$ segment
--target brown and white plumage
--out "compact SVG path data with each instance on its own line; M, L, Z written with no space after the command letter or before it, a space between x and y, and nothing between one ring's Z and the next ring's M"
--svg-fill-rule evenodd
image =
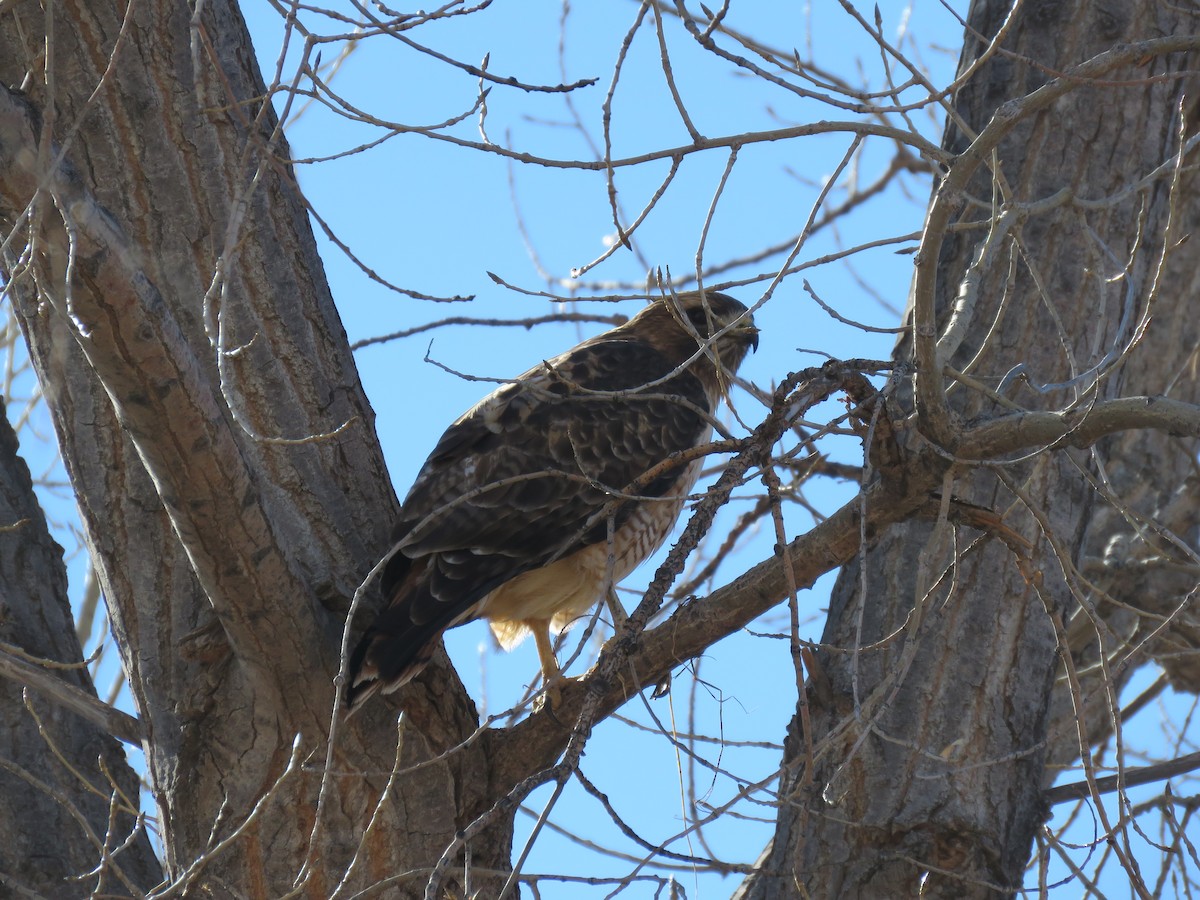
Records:
M445 629L483 616L506 649L533 632L548 688L560 677L548 637L585 613L665 539L698 475L700 461L646 475L671 454L706 442L730 372L735 371L758 334L744 305L726 295L687 293L652 303L627 322L537 366L487 396L449 427L418 474L393 532L397 550L381 576L387 605L353 651L347 703L354 707L377 690L392 691L421 671Z

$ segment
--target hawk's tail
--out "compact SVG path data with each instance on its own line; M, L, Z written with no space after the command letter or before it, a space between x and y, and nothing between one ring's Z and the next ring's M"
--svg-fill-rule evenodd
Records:
M345 695L346 707L352 710L357 709L364 701L377 692L389 693L404 685L423 670L432 657L444 628L438 624L414 625L403 610L403 622L398 622L386 614L365 633L352 653L349 668L349 683Z
M477 602L505 579L487 569L487 563L498 561L511 568L506 558L484 556L468 551L456 554L438 553L407 562L398 553L383 575L383 590L390 600L386 608L363 636L351 656L345 702L353 710L376 692L390 693L410 681L429 663L444 631L475 618ZM476 568L462 573L463 560Z
M450 622L446 617L437 615L438 606L429 595L429 559L424 559L413 564L397 552L382 575L383 594L390 599L385 609L363 635L351 655L345 703L352 711L377 692L390 693L407 683L427 665L435 650L437 641Z

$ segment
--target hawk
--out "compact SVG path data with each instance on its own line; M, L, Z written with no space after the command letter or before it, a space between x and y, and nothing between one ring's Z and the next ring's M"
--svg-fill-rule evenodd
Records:
M537 645L547 699L555 697L563 680L550 638L583 615L665 540L700 472L700 458L675 466L660 466L671 454L707 443L719 402L749 347L757 348L758 332L745 305L721 293L695 292L656 300L623 324L533 368L485 397L450 426L418 473L393 531L394 551L380 578L386 605L352 654L346 702L353 709L378 689L388 693L406 683L426 666L444 630L480 618L487 619L500 644L509 650L531 632Z

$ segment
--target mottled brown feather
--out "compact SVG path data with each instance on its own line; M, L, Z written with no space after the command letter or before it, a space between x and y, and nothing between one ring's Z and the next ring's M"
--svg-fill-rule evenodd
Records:
M607 587L609 550L615 553L614 583L654 551L666 536L697 476L699 464L675 467L642 484L637 480L670 454L706 442L728 372L734 371L758 335L744 306L726 295L708 293L704 304L697 293L651 304L629 321L535 367L487 396L449 427L418 474L392 533L398 549L383 573L381 586L388 604L354 650L347 702L355 706L377 689L390 691L406 682L426 664L442 631L483 615L507 647L534 626L562 628L602 597ZM608 546L609 518L613 521L614 547Z

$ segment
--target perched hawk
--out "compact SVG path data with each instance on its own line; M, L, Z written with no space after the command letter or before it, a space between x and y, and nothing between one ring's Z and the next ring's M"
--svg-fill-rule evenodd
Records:
M549 697L555 695L562 679L549 634L561 631L585 613L664 541L700 473L701 459L646 475L669 455L705 443L728 380L759 335L746 308L728 295L687 293L652 303L627 322L539 365L484 398L449 427L418 474L394 530L395 553L381 576L387 605L353 651L347 702L353 708L377 690L391 692L423 669L444 630L483 616L506 650L533 632Z

